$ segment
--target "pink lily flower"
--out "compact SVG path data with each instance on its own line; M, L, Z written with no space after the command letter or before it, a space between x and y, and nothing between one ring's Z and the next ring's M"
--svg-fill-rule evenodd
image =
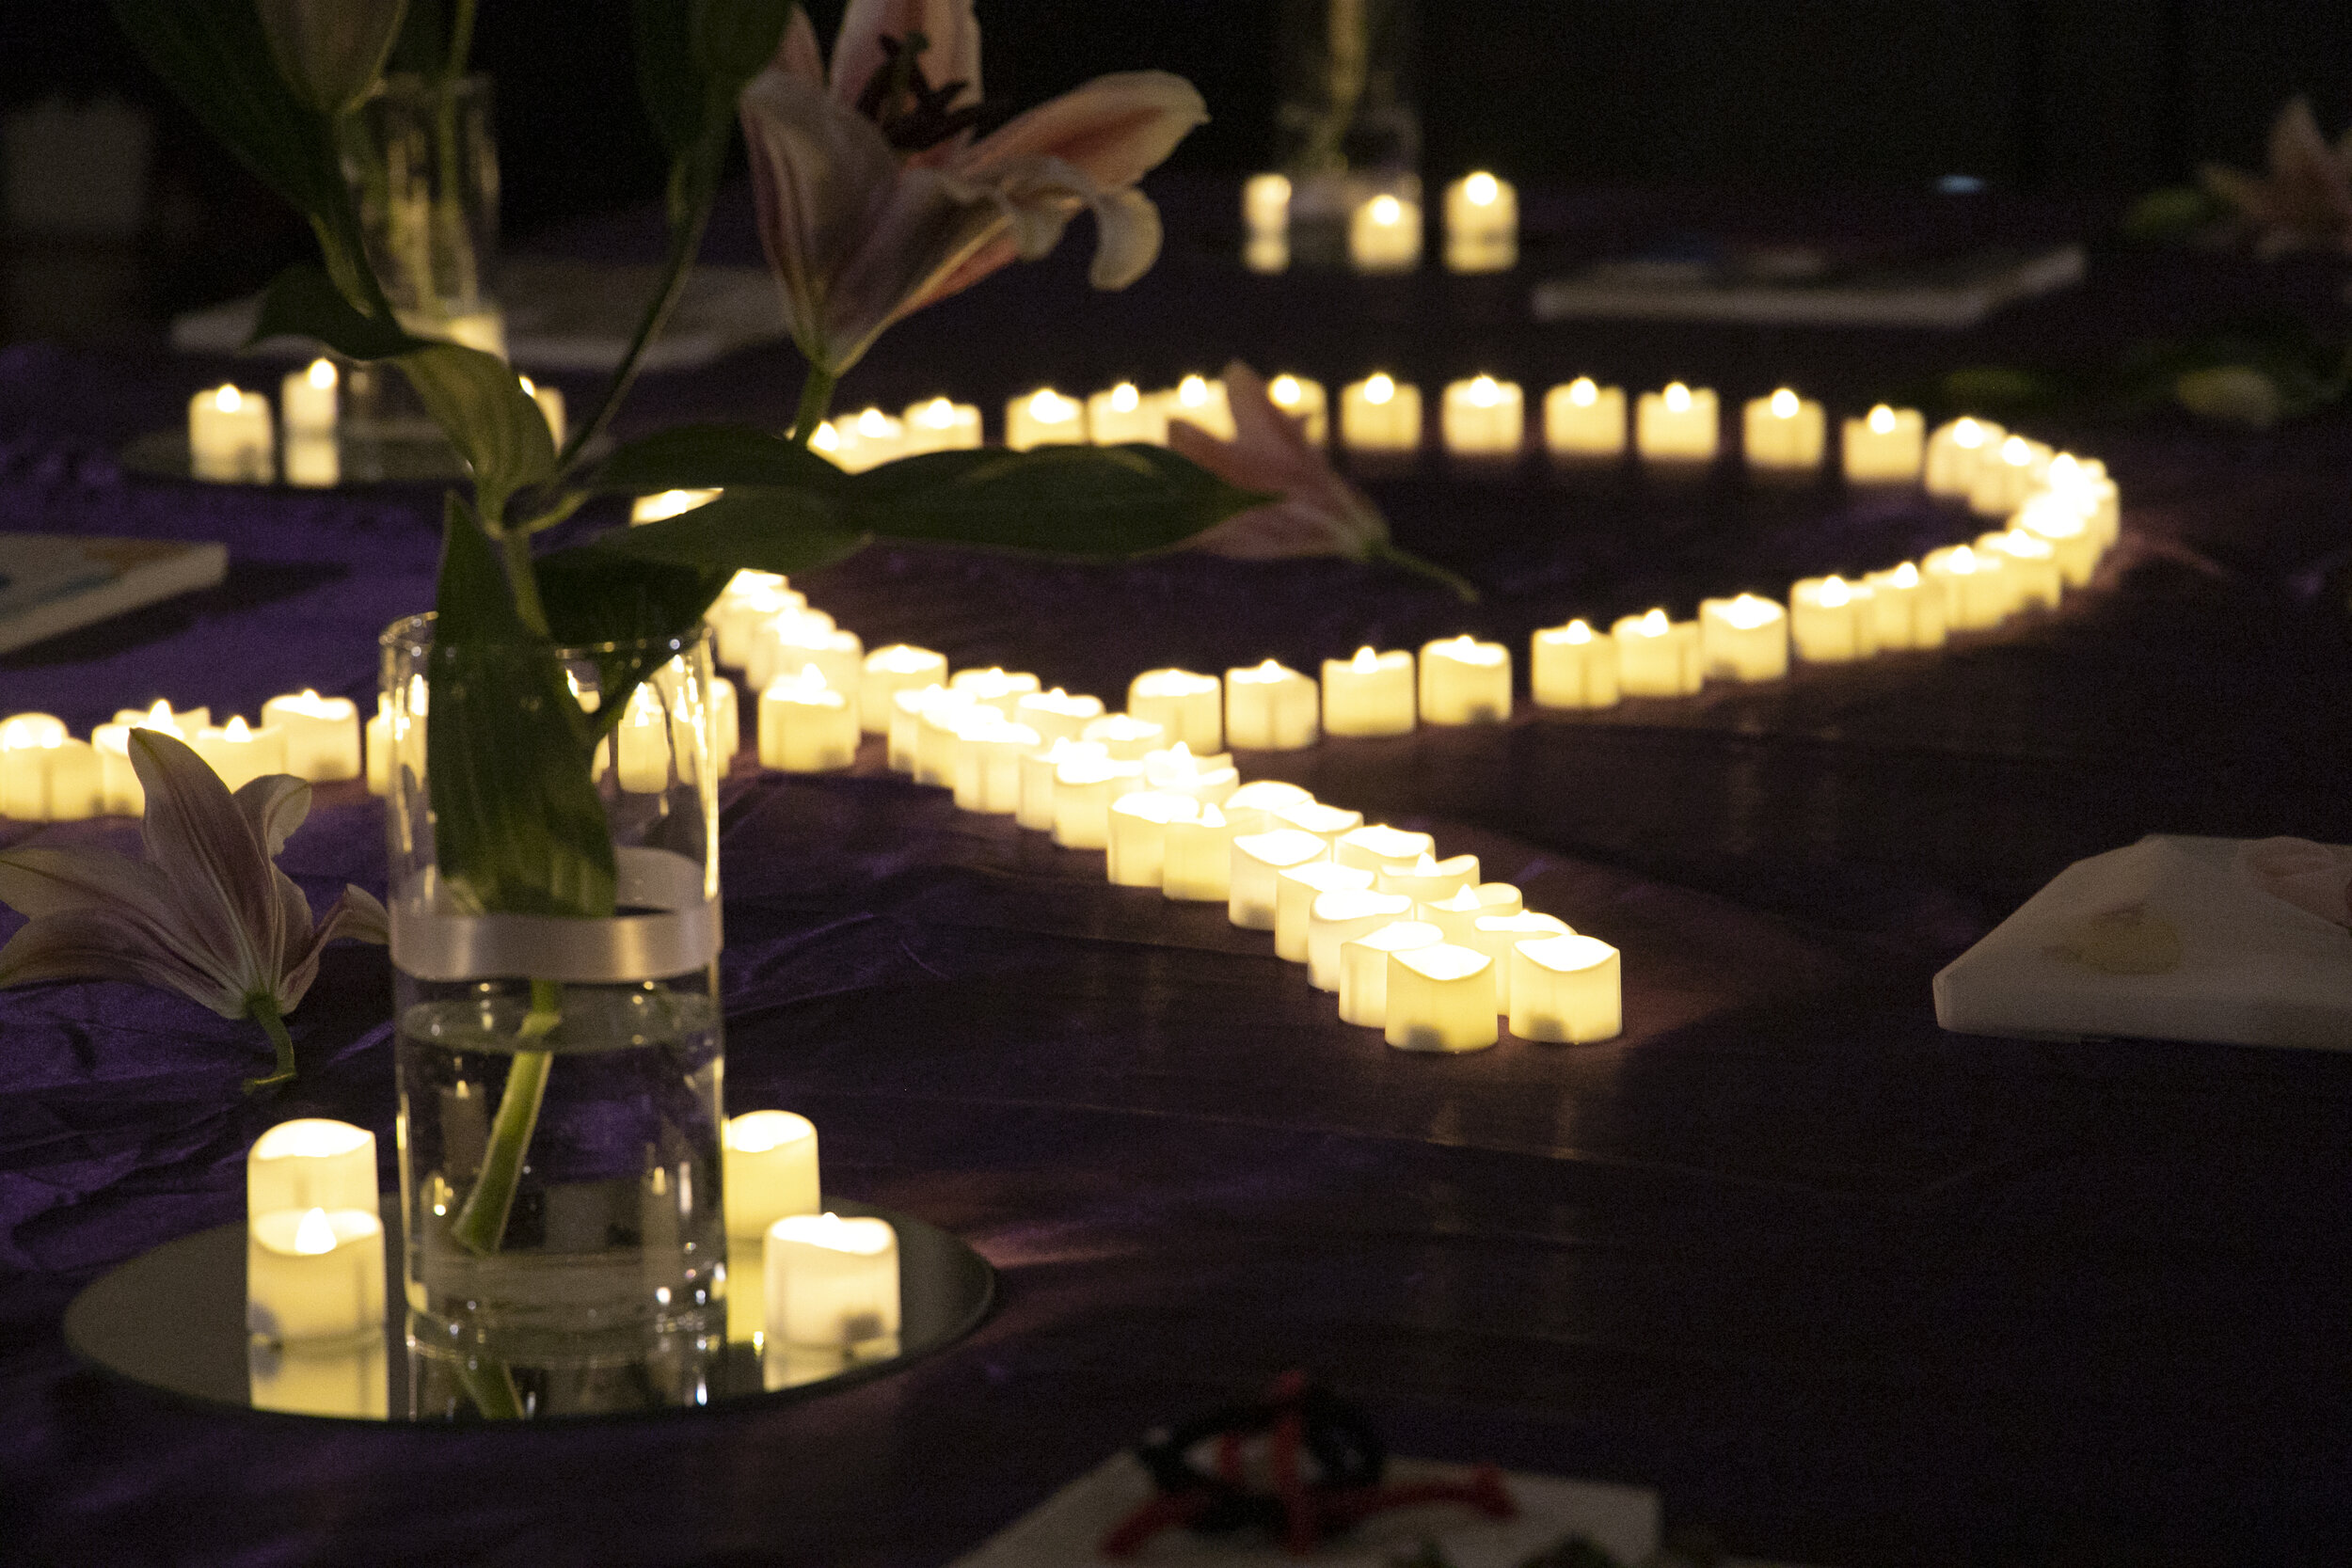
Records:
M299 1004L316 976L322 948L338 937L384 943L389 936L386 911L372 895L349 885L315 926L308 901L273 860L308 815L312 787L288 774L260 777L231 794L215 770L178 738L151 729L135 729L129 755L146 793L143 861L99 849L24 847L0 854L0 899L31 918L0 950L0 986L74 978L118 979L177 990L225 1018L255 1018L277 1047L277 1070L246 1084L248 1089L294 1076L293 1052L281 1017Z
M2281 110L2269 135L2267 173L2259 176L2220 165L2206 165L2198 171L2205 190L2233 208L2241 223L2253 233L2256 252L2267 258L2304 248L2329 248L2352 253L2352 132L2339 144L2331 147L2320 130L2308 100L2297 96Z
M1201 97L1184 78L1153 71L1104 75L974 140L980 98L979 28L970 0L850 0L827 72L804 10L796 8L774 62L744 90L739 103L764 246L780 283L791 335L817 372L837 377L896 320L969 286L1011 261L1046 255L1081 207L1094 213L1098 242L1089 278L1097 289L1124 289L1156 260L1163 235L1156 207L1133 186L1207 116Z
M1178 453L1238 488L1271 495L1277 499L1236 514L1197 535L1186 546L1234 559L1262 560L1334 555L1364 562L1384 562L1446 585L1467 601L1477 598L1476 590L1462 578L1393 545L1386 517L1362 492L1335 472L1322 450L1307 437L1305 420L1284 413L1271 401L1264 379L1236 359L1226 366L1222 375L1236 435L1230 442L1179 418L1168 424L1168 446Z

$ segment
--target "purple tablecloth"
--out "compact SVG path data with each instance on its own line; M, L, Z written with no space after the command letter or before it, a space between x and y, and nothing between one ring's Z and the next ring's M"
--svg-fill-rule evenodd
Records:
M276 1100L241 1099L259 1037L173 997L114 985L42 986L0 1000L0 1560L32 1562L931 1563L950 1559L1149 1424L1305 1364L1372 1404L1399 1449L1643 1482L1740 1550L1828 1562L2318 1561L2352 1544L2342 1304L2352 1294L2352 1066L2340 1057L2151 1043L2041 1045L1947 1037L1932 1025L1928 976L2066 862L2157 830L2346 839L2352 653L2315 585L2352 539L2352 442L2340 420L2236 437L2165 423L2080 436L2123 483L2132 535L2105 584L2064 613L1944 652L1677 703L1245 760L1438 839L1626 952L1628 1034L1606 1047L1502 1046L1457 1060L1390 1053L1216 912L1101 884L1099 863L886 776L735 778L724 817L728 1101L803 1110L823 1129L830 1186L956 1228L1004 1271L1003 1308L970 1342L900 1376L796 1407L564 1430L382 1433L177 1407L75 1365L56 1330L72 1291L113 1261L240 1212L244 1148L271 1121L325 1113L373 1126L389 1161L389 971L379 949L337 948L294 1022L302 1078ZM1479 607L1336 562L1055 567L932 550L875 550L801 585L871 644L902 638L1114 697L1141 667L1311 659L1470 628L1497 633L1890 560L1963 526L1927 508L1593 494L1427 473L1379 487L1403 536L1489 585ZM217 367L0 350L0 527L225 539L234 555L226 585L0 660L0 710L47 709L81 728L159 695L241 712L299 685L372 701L374 632L430 599L435 506L421 494L263 495L127 479L109 456ZM1423 278L1417 302L1246 277L1180 236L1161 275L1118 301L1084 295L1064 259L916 319L862 372L852 401L1176 372L1263 336L1265 360L1343 380L1379 359L1436 382L1489 351L1533 385L1589 368L1769 386L1793 361L1842 394L2050 334L2121 333L2153 303L2250 287L2225 263L2111 260L2085 293L2017 313L1972 340L1547 328L1482 322L1492 295ZM330 785L283 862L319 902L345 880L382 886L379 807ZM787 355L761 352L648 390L640 420L694 411L779 416L794 390ZM133 841L117 824L0 828L0 842Z

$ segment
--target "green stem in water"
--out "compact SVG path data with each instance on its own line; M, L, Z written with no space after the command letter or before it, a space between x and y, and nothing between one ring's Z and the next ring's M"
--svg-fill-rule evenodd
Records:
M829 410L832 395L837 379L836 375L813 363L804 382L789 439L797 446L807 447Z
M246 999L247 1012L261 1026L275 1047L277 1059L275 1070L269 1075L247 1080L243 1086L247 1093L292 1080L296 1072L293 1043L275 998L267 993L257 992Z
M1476 586L1456 573L1384 540L1370 544L1363 557L1368 562L1388 564L1447 588L1467 603L1478 602L1480 594Z
M458 1244L482 1257L498 1252L544 1098L552 1052L519 1048L515 1053L476 1180L451 1229ZM562 1024L563 990L559 981L532 980L532 1006L517 1031L517 1043L542 1039Z
M524 1415L521 1398L507 1363L485 1357L470 1357L457 1361L453 1370L461 1389L486 1419L521 1419Z

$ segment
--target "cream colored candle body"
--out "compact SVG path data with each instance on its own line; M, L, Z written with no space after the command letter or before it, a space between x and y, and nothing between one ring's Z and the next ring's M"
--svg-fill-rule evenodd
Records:
M191 468L197 478L225 482L268 480L274 467L272 418L268 400L261 394L226 385L196 393L190 400L187 430Z
M822 1209L818 1137L813 1123L803 1116L782 1110L762 1110L728 1118L723 1126L723 1197L726 1235L732 1237L763 1238L776 1221L789 1215L815 1214Z
M1138 762L1151 752L1168 748L1177 737L1170 736L1165 726L1153 721L1144 720L1122 711L1105 715L1086 724L1081 731L1081 738L1103 745L1114 760Z
M1410 733L1416 725L1415 662L1412 653L1401 649L1378 653L1364 646L1349 660L1325 659L1322 668L1322 710L1324 730L1333 736L1386 736Z
M1507 271L1517 265L1518 216L1515 187L1488 172L1476 171L1447 185L1443 196L1444 253L1447 269L1458 273Z
M1351 451L1370 454L1412 452L1420 451L1422 417L1420 389L1412 384L1397 382L1384 372L1343 388L1340 424L1342 444Z
M331 1118L303 1117L278 1123L261 1134L247 1153L246 1175L248 1214L288 1212L298 1213L313 1209L380 1213L376 1142L372 1132Z
M1508 1014L1511 1009L1509 958L1518 942L1571 933L1568 926L1552 914L1522 910L1513 913L1479 916L1471 921L1468 941L1459 944L1482 953L1492 961L1497 1014Z
M306 689L301 693L272 698L262 705L262 725L278 727L285 736L287 771L311 782L337 782L359 777L363 769L360 724L355 704L345 697L322 698L315 690Z
M1415 899L1417 904L1440 900L1468 886L1475 886L1480 880L1480 862L1475 854L1461 854L1439 861L1425 853L1411 863L1391 863L1377 869L1375 886L1380 892L1403 894Z
M1788 615L1779 604L1748 593L1730 599L1708 599L1701 601L1699 618L1703 678L1755 683L1781 679L1788 673Z
M1436 844L1433 834L1398 829L1385 824L1371 824L1343 832L1333 842L1333 858L1340 863L1375 871L1393 863L1412 863L1435 854Z
M1514 885L1503 881L1466 885L1441 899L1417 904L1412 918L1436 926L1454 945L1479 946L1473 939L1476 922L1482 918L1520 914L1524 907L1520 891Z
M1166 734L1166 744L1185 743L1195 753L1214 753L1223 750L1223 685L1217 676L1171 668L1148 671L1133 678L1125 710L1135 718L1161 724Z
M813 773L844 769L853 765L860 734L855 711L847 696L828 689L813 669L804 669L798 677L780 678L762 693L758 720L758 754L761 767L795 773Z
M1810 663L1845 663L1871 657L1878 650L1875 592L1866 584L1856 584L1834 575L1824 578L1801 579L1791 586L1788 611L1789 639L1797 657Z
M1357 272L1384 273L1409 271L1418 266L1422 248L1422 213L1418 201L1391 193L1379 193L1359 204L1351 216L1348 236L1349 260Z
M1304 433L1309 442L1319 447L1327 444L1328 437L1327 391L1321 382L1289 373L1276 375L1268 385L1267 396L1278 411L1304 423Z
M1041 682L1033 673L1010 672L999 667L983 668L971 668L956 672L947 684L950 690L968 693L974 703L993 708L1005 718L1012 718L1021 698L1038 693Z
M613 731L616 779L620 789L627 793L659 794L671 784L671 754L672 726L660 698L650 687L640 684L629 695L621 721Z
M1374 873L1336 863L1327 859L1280 869L1276 874L1274 938L1276 956L1285 961L1305 964L1309 958L1309 928L1311 913L1316 900L1325 895L1339 892L1371 892Z
M1720 415L1717 395L1710 388L1692 388L1677 381L1660 391L1643 393L1637 402L1635 427L1636 449L1643 459L1655 462L1705 463L1713 461L1718 451Z
M1511 954L1509 1028L1516 1037L1535 1040L1583 1043L1614 1038L1622 1030L1621 961L1617 949L1588 936L1570 934L1516 943Z
M1269 658L1258 666L1229 669L1225 676L1225 737L1231 746L1248 750L1288 751L1312 746L1320 736L1320 697L1315 681Z
M2051 546L2064 586L2077 588L2087 586L2095 574L2102 551L2087 509L2075 496L2047 491L2029 499L2012 519L2012 530L2021 530L2043 540Z
M2024 529L1983 534L1976 542L1977 552L2000 557L2010 580L2013 606L2020 609L2031 606L2056 610L2062 597L2063 578L2053 545Z
M1172 819L1165 829L1161 884L1164 896L1171 901L1225 903L1230 897L1232 828L1217 805L1202 805L1197 817Z
M1231 441L1236 435L1228 392L1222 380L1189 374L1182 378L1176 388L1159 395L1157 401L1165 423L1182 420L1200 428L1217 439Z
M2049 447L2011 434L1990 454L1980 458L1968 495L1969 510L1982 517L2005 517L2013 512L2041 486L2055 454Z
M1743 456L1750 469L1772 473L1811 473L1820 469L1825 448L1826 420L1822 405L1783 387L1768 397L1750 400L1742 409Z
M1234 835L1231 847L1228 903L1230 923L1244 928L1272 931L1277 924L1278 878L1279 872L1328 858L1329 844L1315 835L1295 829L1278 829L1268 832Z
M1167 444L1168 409L1160 398L1142 393L1133 382L1124 382L1111 388L1092 394L1088 398L1087 416L1089 436L1094 445L1113 445L1126 443Z
M901 1301L898 1250L895 1229L884 1219L820 1214L789 1215L776 1220L767 1232L764 1265L767 1303L766 1330L769 1340L784 1345L860 1353L895 1343L901 1329Z
M1574 619L1560 627L1538 629L1531 639L1531 692L1536 706L1564 709L1587 709L1614 706L1620 698L1617 646L1613 638L1596 635L1586 621Z
M958 731L962 721L978 704L969 688L938 689L927 689L921 694L914 732L914 777L917 784L948 788L953 788L955 753L961 740Z
M1294 829L1314 834L1327 845L1335 845L1338 839L1364 825L1361 813L1308 800L1283 806L1274 813L1274 823L1277 828Z
M1318 895L1310 907L1307 924L1307 959L1310 984L1317 990L1337 993L1342 984L1341 950L1343 943L1368 935L1380 927L1411 918L1412 902L1402 895L1382 894L1367 889L1337 890Z
M1048 388L1009 400L1006 409L1006 446L1014 451L1025 451L1051 444L1083 444L1088 440L1085 405Z
M1448 384L1441 396L1440 429L1444 448L1453 457L1505 459L1518 456L1524 444L1524 399L1520 385L1482 374L1474 378Z
M1883 650L1930 649L1943 645L1947 636L1941 585L1928 581L1914 563L1904 562L1889 571L1872 574L1865 580L1871 591L1872 620L1878 647Z
M1698 623L1694 622L1671 623L1662 610L1654 610L1644 615L1623 617L1613 624L1611 636L1616 650L1620 690L1628 696L1678 696L1697 693L1704 680Z
M1441 943L1390 953L1386 988L1384 1031L1388 1044L1400 1049L1455 1053L1493 1046L1499 1037L1491 958L1469 949Z
M1627 404L1622 387L1598 385L1587 376L1573 381L1552 387L1546 395L1544 408L1547 449L1554 458L1589 461L1621 458L1627 447Z
M864 657L857 693L861 730L866 734L886 735L891 728L895 696L899 692L946 684L949 678L947 659L937 652L903 644L892 644L870 652Z
M248 729L240 716L232 716L224 727L204 726L189 742L199 757L211 766L231 791L259 777L285 772L286 752L284 732L269 724Z
M1025 693L1015 701L1013 716L1015 721L1036 730L1046 744L1061 738L1080 739L1085 725L1104 715L1104 704L1098 697L1082 694L1073 696L1057 687L1048 691Z
M1107 848L1110 807L1118 799L1144 788L1141 762L1080 758L1062 763L1055 771L1052 837L1057 845L1070 848L1103 850Z
M1999 425L1963 416L1938 428L1929 436L1925 456L1923 486L1931 496L1963 499L1971 493L1979 465L1996 449L2006 434Z
M1181 740L1171 749L1148 752L1143 760L1147 785L1153 790L1184 795L1200 804L1221 804L1239 789L1239 774L1227 752L1196 757Z
M1436 725L1454 726L1508 721L1512 708L1512 676L1509 651L1502 643L1479 641L1466 634L1455 638L1432 641L1421 649L1418 660L1418 711L1421 721Z
M1200 806L1191 797L1150 789L1127 794L1110 805L1106 851L1106 877L1113 885L1157 888L1163 885L1168 832L1173 823L1197 816Z
M1861 419L1850 418L1842 422L1842 463L1845 479L1854 484L1905 484L1918 482L1922 472L1926 439L1923 417L1918 410L1878 404Z
M258 1338L274 1342L326 1341L382 1335L385 1326L386 1259L384 1229L376 1212L314 1207L304 1211L273 1211L249 1216L246 1256L246 1312L248 1332Z
M1079 760L1107 761L1107 752L1100 744L1058 737L1022 756L1019 766L1020 800L1015 820L1021 828L1038 832L1050 832L1054 824L1055 778L1062 764Z
M907 455L932 451L977 449L983 444L981 414L977 405L955 403L942 396L907 406L901 417Z
M337 426L339 376L333 362L322 357L313 360L305 370L289 372L281 381L280 407L283 429L290 435L330 436Z
M1258 780L1243 785L1224 801L1220 807L1238 834L1270 832L1286 825L1280 820L1280 814L1294 806L1314 799L1309 791L1281 780Z
M907 454L904 422L882 412L880 408L869 406L853 417L843 419L836 427L839 442L834 457L847 472L861 472Z
M1924 576L1942 591L1946 624L1953 630L1979 630L1997 627L2013 608L2012 590L2004 562L1997 556L1980 553L1964 545L1931 552L1923 563Z
M1437 927L1423 923L1401 919L1379 927L1363 935L1343 941L1340 947L1339 1013L1343 1022L1359 1026L1379 1028L1385 1025L1389 958L1395 953L1440 945L1444 939Z
M1020 759L1037 750L1042 741L1035 730L1006 719L993 708L975 707L960 721L954 761L953 794L959 809L988 815L1015 815L1019 809L1021 792Z

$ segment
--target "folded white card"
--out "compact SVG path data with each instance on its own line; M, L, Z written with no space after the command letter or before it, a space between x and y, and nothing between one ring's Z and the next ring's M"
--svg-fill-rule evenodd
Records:
M2320 1049L2352 1049L2352 931L2273 894L2241 861L2242 840L2153 834L2137 844L2074 863L1935 978L1933 988L1938 1023L1959 1033L2044 1038L2122 1037ZM2138 909L2178 934L2178 962L2160 973L2111 973L2067 955L2094 917Z

